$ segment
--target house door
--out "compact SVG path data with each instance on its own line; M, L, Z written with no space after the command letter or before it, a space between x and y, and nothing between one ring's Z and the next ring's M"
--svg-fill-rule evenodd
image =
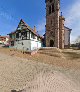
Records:
M50 47L54 47L54 41L52 40L50 40Z

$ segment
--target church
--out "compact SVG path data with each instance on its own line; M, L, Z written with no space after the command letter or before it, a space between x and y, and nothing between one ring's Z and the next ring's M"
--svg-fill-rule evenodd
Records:
M42 47L56 47L62 49L71 47L70 46L70 34L72 29L69 28L64 25L65 19L63 15L62 17L62 12L60 16L60 0L45 0L46 6L46 26L45 24L46 30L44 36L44 38L38 34L35 27L34 28L33 30L30 26L29 26L21 19L19 24L18 25L17 29L13 32L12 31L9 35L10 39L10 47L13 48L20 50L29 51L33 51L38 49Z
M45 0L46 6L46 32L44 36L45 36L45 41L46 47L56 47L62 49L71 47L70 46L70 34L72 29L69 28L64 25L65 19L63 15L62 17L62 12L60 16L60 0Z

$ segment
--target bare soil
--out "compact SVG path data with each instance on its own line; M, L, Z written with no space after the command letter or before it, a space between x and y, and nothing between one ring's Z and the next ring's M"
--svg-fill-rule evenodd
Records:
M22 92L80 92L80 51L78 50L62 50L61 53L63 58L62 58L55 56L51 56L44 54L40 54L38 53L32 56L28 54L24 54L20 51L17 51L12 49L4 48L0 48L0 92L9 92L14 89L17 90L25 90Z

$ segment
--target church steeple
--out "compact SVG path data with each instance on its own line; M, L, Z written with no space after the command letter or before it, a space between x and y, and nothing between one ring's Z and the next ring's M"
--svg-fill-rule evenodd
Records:
M51 47L49 46L53 47L54 47L54 46L59 48L59 21L60 7L60 0L47 0L45 1L46 5L46 46ZM51 40L53 40L53 45L51 42L50 44ZM52 44L52 45L51 46L51 44Z

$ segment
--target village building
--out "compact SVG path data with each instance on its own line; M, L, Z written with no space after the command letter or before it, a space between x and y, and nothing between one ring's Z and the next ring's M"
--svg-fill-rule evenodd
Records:
M70 28L64 26L65 19L63 15L62 17L62 12L60 16L60 0L45 0L46 6L46 28L45 39L46 47L56 47L61 49L65 48L69 48L70 46L70 34L72 29L68 29Z
M10 41L10 48L12 48L25 51L33 51L39 49L41 46L42 48L42 43L43 37L42 37L37 33L35 25L33 30L32 28L31 28L21 19L19 24L16 30L17 31L11 32L9 35L10 39L9 43Z
M37 34L37 33L35 26L34 29L31 28L21 19L19 24L16 30L17 31L12 32L9 34L10 40L10 48L13 48L26 51L32 51L38 49L42 47L56 47L62 49L71 47L70 46L70 34L72 29L69 28L64 25L65 19L63 15L62 16L62 12L60 16L60 0L45 0L46 6L46 23L45 28L46 26L46 31L44 35L44 38Z
M8 45L9 43L9 37L7 36L0 36L0 44L4 45Z

